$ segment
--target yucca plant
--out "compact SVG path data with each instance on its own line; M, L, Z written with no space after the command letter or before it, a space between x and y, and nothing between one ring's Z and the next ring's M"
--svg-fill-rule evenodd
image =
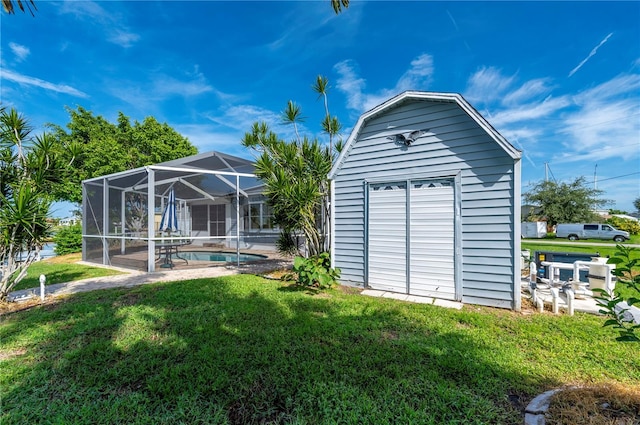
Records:
M55 143L48 134L31 138L31 128L27 120L14 109L8 110L2 106L0 110L0 163L2 181L0 187L0 301L5 301L9 293L26 275L28 267L38 259L40 249L50 234L50 227L46 220L49 208L53 199L51 195L53 187L59 182L60 171L58 165Z

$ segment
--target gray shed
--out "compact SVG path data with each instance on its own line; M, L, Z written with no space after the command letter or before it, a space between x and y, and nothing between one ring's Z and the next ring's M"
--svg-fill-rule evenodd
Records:
M520 213L521 153L504 138L459 94L407 91L364 113L359 119L329 175L331 180L332 230L332 264L342 270L341 284L520 310Z

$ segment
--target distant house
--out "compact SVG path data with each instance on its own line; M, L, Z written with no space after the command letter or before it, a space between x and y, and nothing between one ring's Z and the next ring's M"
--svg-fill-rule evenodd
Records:
M363 114L354 128L329 175L332 182L332 264L342 269L340 283L380 290L520 310L520 219L521 153L505 139L459 94L408 91L401 94Z
M614 214L611 216L628 220L635 221L639 221L638 218L634 217L630 215L622 214Z
M60 226L71 226L76 224L80 222L80 219L76 217L67 217L59 220L59 222L58 222Z

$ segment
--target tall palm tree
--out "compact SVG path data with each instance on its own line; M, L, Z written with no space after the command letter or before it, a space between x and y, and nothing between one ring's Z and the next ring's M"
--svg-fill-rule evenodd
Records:
M349 5L349 0L331 0L331 4L334 11L337 14L341 13L343 7L346 9Z
M281 116L284 123L293 125L295 131L297 142L300 143L301 141L299 133L297 124L305 122L305 117L302 116L302 112L300 106L293 101L289 100L285 109L282 113Z
M318 93L319 97L323 97L325 110L325 117L321 124L323 129L329 136L329 150L332 156L334 151L334 139L339 133L342 128L342 126L337 117L331 117L328 106L328 96L327 96L329 85L327 77L318 74L316 81L312 87L315 92Z
M14 1L22 12L25 12L25 8L30 12L33 17L34 15L34 10L37 10L34 0L1 0L3 8L7 14L11 14L15 13Z

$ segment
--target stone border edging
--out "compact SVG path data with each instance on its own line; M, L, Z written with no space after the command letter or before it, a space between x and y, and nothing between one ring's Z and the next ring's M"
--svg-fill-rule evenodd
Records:
M525 414L524 425L545 425L546 421L545 415L549 408L552 396L561 391L578 388L575 386L568 386L547 391L534 398L527 406L525 410Z
M543 393L534 398L527 406L525 410L525 416L524 425L545 425L545 414L549 407L551 397L561 390L559 389L554 389Z

